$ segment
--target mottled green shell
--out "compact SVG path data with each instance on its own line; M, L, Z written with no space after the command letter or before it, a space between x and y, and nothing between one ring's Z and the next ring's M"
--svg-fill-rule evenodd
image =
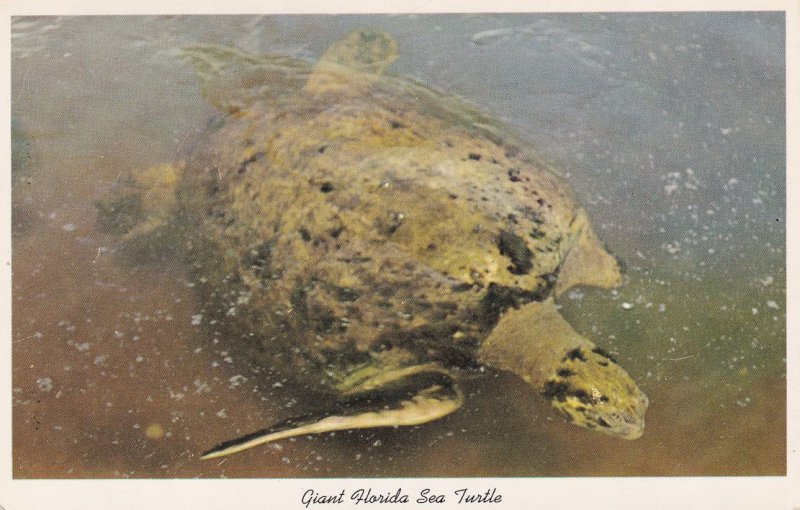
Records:
M210 244L193 249L202 263L201 271L210 290L222 289L233 275L237 281L223 306L238 314L254 311L249 331L291 331L291 345L322 361L345 347L364 352L400 344L415 352L469 350L481 342L505 308L545 297L552 292L560 265L578 235L571 228L579 210L565 185L544 167L526 158L516 146L487 138L476 131L416 110L413 97L372 95L340 98L336 103L302 92L290 100L257 105L246 117L235 119L211 136L206 149L195 155L188 167L179 196L196 238Z

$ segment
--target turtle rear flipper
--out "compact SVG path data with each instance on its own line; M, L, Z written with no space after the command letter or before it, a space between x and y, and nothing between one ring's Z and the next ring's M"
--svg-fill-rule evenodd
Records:
M245 115L253 103L294 93L305 84L311 71L311 65L301 60L282 56L252 54L235 48L211 44L196 44L182 48L178 56L186 63L194 67L199 80L203 96L220 111L230 114Z
M401 379L391 379L385 386L356 394L335 403L332 409L324 412L286 420L272 427L248 434L239 438L224 442L202 454L201 459L211 459L239 452L263 444L291 437L344 430L418 425L441 418L457 410L463 404L463 395L451 377L441 370L432 370L426 366L404 368L407 374ZM421 371L413 372L416 367Z
M120 241L134 252L160 252L159 246L163 244L171 252L174 247L167 228L176 215L177 201L176 188L183 169L183 164L166 163L150 167L126 177L109 191L107 196L97 201L95 205L98 209L98 222L103 230L120 237Z

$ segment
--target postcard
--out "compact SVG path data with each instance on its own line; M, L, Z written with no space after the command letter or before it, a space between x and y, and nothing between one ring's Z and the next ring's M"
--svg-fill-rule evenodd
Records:
M785 3L751 9L626 7L507 5L395 5L361 9L308 5L187 6L170 2L142 7L79 7L15 3L5 9L9 62L4 245L3 386L2 508L169 508L180 502L193 508L406 508L410 507L601 508L800 508L796 486L797 407L791 399L797 355L787 304L792 302L792 170L795 108L798 6Z

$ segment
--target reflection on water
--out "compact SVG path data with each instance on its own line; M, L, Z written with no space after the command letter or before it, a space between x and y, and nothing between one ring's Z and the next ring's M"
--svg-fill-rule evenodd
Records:
M31 152L13 178L13 452L15 477L637 475L785 474L785 244L783 19L780 14L627 15L307 17L17 18L12 25L12 86L15 162L21 149ZM394 71L461 94L510 123L563 169L608 245L626 264L627 284L616 292L576 289L563 299L564 314L577 329L614 352L651 398L647 431L641 440L625 442L569 426L523 383L503 373L469 381L464 409L436 423L409 429L341 433L286 441L248 451L221 462L199 462L197 454L215 443L298 413L307 405L279 378L262 377L219 345L195 317L201 306L180 262L167 257L141 265L115 253L117 240L97 230L94 202L127 172L175 158L194 139L211 112L199 94L193 72L177 63L175 48L200 40L315 59L330 41L357 25L383 28L399 39L401 54Z

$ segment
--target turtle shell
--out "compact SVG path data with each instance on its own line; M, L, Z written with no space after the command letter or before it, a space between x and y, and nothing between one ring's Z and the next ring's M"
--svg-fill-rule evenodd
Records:
M332 386L354 366L368 361L370 354L401 346L418 363L427 359L469 365L475 350L505 310L552 295L564 260L586 224L567 184L500 126L463 101L401 78L370 75L366 86L363 72L340 73L347 86L319 91L298 85L312 76L312 66L272 58L269 73L282 76L272 93L242 93L240 80L235 89L242 101L229 101L226 121L197 146L182 174L177 195L195 277L211 313L225 317L237 316L236 327L257 358L263 349L284 351L294 373L313 373L313 380Z

